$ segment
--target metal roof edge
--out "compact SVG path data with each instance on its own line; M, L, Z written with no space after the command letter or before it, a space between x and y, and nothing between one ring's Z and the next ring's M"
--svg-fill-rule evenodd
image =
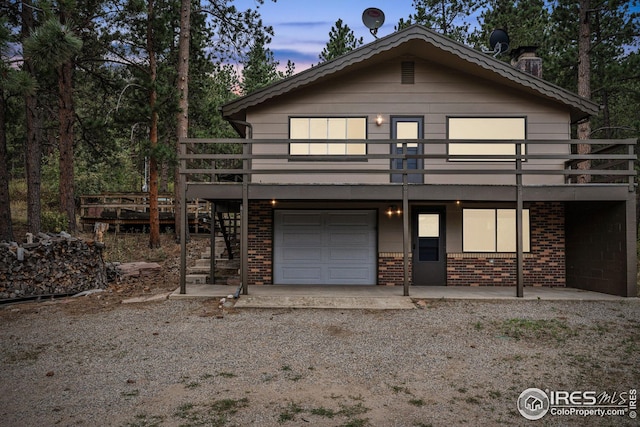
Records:
M385 52L412 40L422 40L441 50L452 54L463 60L473 63L482 68L493 72L513 82L538 92L541 96L550 98L582 112L584 116L597 114L599 110L598 104L544 80L519 70L504 62L424 27L416 24L353 50L342 56L327 62L312 67L257 91L223 105L222 112L225 117L233 115L245 109L315 82L353 65L360 63L380 53Z

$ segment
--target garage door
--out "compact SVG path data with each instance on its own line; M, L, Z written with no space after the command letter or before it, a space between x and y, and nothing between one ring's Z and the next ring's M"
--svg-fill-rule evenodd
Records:
M376 284L376 212L368 210L320 210L307 211L295 210L275 210L274 261L274 284L326 285L372 285Z

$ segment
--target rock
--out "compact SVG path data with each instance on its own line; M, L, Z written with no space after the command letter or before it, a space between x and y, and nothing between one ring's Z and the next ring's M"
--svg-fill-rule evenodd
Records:
M147 275L153 272L158 272L162 270L162 268L159 264L155 263L143 262L133 262L129 263L123 263L118 265L117 267L122 277L137 276Z
M103 289L93 289L89 290L83 291L72 296L72 297L76 297L87 296L92 294L101 292L105 292L105 290Z

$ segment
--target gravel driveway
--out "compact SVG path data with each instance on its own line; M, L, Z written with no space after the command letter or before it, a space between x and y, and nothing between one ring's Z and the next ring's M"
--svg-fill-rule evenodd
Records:
M49 302L0 307L0 363L0 426L186 426L404 426L479 425L636 425L627 410L624 416L590 417L547 415L537 423L522 418L515 403L523 390L534 387L546 390L589 390L627 395L630 389L640 388L640 304L636 298L620 302L474 301L428 301L425 307L402 311L254 309L221 311L216 301L169 300L136 304L98 304L95 296Z

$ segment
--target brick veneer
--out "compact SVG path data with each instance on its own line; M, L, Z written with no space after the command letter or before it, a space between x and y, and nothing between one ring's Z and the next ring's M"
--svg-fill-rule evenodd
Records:
M268 201L250 201L249 206L248 231L248 281L248 285L263 285L272 284L273 218L272 204Z
M378 285L395 286L400 286L404 284L404 274L403 253L379 253L378 258ZM409 266L409 277L411 282L412 266L410 261Z
M555 202L538 202L530 205L531 237L531 251L525 255L524 264L524 286L565 286L565 246L564 223L564 204ZM515 254L448 254L447 265L447 285L492 286L512 286L516 284L516 263Z
M531 235L531 252L524 255L524 278L526 286L565 286L565 259L564 204L555 202L538 202L530 205ZM515 254L447 254L447 285L492 286L514 286L516 279L516 263ZM273 243L273 220L272 207L270 201L253 201L249 203L248 236L249 242L248 279L249 285L265 285L272 284ZM403 285L403 258L401 253L379 253L378 258L378 285Z

